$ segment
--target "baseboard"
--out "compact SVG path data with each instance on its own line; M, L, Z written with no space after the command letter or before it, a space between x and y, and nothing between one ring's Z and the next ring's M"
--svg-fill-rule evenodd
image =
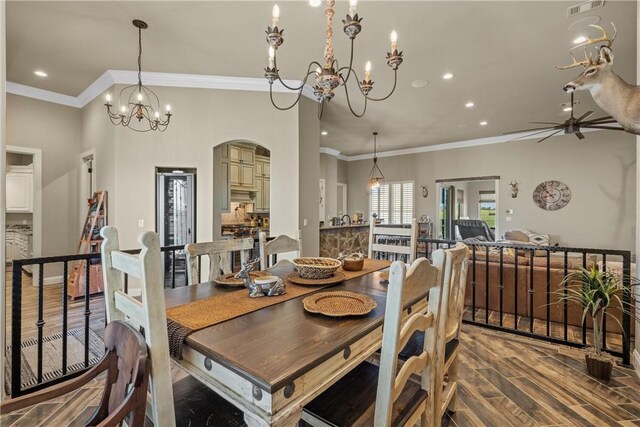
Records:
M633 361L632 363L635 369L637 375L640 377L640 354L637 349L634 349L633 354Z

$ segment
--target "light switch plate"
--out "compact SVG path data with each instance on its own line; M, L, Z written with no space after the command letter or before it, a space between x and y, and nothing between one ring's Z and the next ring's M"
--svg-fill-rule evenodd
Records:
M511 216L506 216L506 218L505 218L507 222L511 222L512 218Z
M506 214L513 214L514 212L514 210L512 209L507 209L506 212Z
M303 225L305 228L308 224L308 220L307 219L303 219Z
M144 226L144 219L139 219L138 222L138 226L139 228L143 228Z

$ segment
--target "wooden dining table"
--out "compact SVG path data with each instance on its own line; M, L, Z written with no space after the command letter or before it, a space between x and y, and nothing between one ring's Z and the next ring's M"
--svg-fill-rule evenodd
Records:
M243 411L245 422L250 426L294 426L300 421L303 406L313 399L378 350L381 346L387 284L381 281L379 270L318 291L352 291L367 295L376 301L377 307L366 316L335 318L305 312L302 300L310 294L295 298L248 313L197 331L187 337L183 349L183 358L176 361L191 374ZM169 290L165 292L167 308L230 292L238 292L237 288L222 287L210 282ZM271 270L271 274L284 278L293 271L293 266L288 264ZM426 307L426 298L421 297L408 305L405 314Z

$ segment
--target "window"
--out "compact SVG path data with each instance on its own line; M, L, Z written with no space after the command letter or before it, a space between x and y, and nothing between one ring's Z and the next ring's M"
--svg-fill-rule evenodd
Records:
M387 183L382 185L377 189L371 190L370 199L370 212L376 214L377 218L381 219L383 224L410 224L413 219L414 191L414 182L397 182L395 183Z
M495 230L496 216L496 199L494 191L479 191L479 215L480 219L486 222L490 229Z

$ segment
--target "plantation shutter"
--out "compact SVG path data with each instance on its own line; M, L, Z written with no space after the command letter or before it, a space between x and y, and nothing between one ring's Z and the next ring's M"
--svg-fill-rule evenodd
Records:
M413 221L413 217L414 195L413 182L407 183L402 183L402 217L401 222L404 224L409 224Z
M400 224L402 220L402 188L403 184L399 183L394 183L396 184L391 184L391 191L390 222L392 224Z
M389 184L385 184L380 186L379 191L379 209L378 216L382 221L383 224L389 224L389 217L390 213L389 204Z

